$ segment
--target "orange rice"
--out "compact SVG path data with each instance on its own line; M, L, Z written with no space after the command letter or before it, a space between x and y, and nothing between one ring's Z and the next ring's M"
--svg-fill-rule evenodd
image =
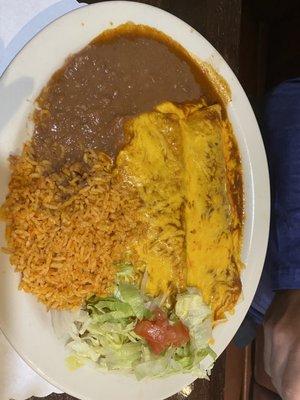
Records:
M52 171L49 162L36 160L31 142L27 142L20 157L13 156L10 160L11 170L11 177L9 185L9 193L1 209L1 217L7 224L6 232L7 246L6 250L10 255L10 262L21 275L20 288L33 294L49 308L70 309L80 306L84 300L92 294L107 295L113 290L116 272L115 263L124 259L128 245L138 233L144 229L138 217L141 206L140 198L134 188L114 174L112 160L104 154L91 151L85 153L83 162L65 166L58 172Z

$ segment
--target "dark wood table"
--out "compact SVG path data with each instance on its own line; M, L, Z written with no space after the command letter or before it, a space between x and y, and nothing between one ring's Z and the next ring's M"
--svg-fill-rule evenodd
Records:
M240 38L241 26L242 0L147 0L141 2L153 5L161 8L177 16L189 24L203 35L220 53L225 59L236 74L239 76L240 54ZM224 400L225 386L225 370L226 354L224 353L217 361L211 376L210 381L196 380L189 395L185 395L180 393L169 398L173 400ZM47 400L72 400L74 398L66 394L52 394L43 399ZM84 2L91 4L97 2L85 0ZM33 397L29 400L38 400Z

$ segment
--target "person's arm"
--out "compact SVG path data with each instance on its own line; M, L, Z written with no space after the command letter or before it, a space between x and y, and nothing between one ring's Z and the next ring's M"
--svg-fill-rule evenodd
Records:
M266 321L264 325L265 343L264 357L265 361L265 369L272 379L274 385L284 400L300 400L300 290L289 290L277 293L266 317Z
M272 92L268 99L265 112L265 128L266 132L265 143L269 162L272 198L272 211L269 252L272 266L272 284L276 294L272 304L266 316L264 327L265 341L265 364L266 372L270 375L275 386L284 400L300 400L300 394L300 78L281 85Z

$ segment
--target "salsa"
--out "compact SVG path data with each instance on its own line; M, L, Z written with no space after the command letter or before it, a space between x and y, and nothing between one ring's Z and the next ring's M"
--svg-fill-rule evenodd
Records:
M171 346L175 347L179 347L189 342L190 338L188 328L180 321L171 324L166 315L161 309L157 308L154 312L154 316L153 320L143 320L138 322L134 330L136 334L144 338L147 342L152 351L156 354L160 354L161 353Z

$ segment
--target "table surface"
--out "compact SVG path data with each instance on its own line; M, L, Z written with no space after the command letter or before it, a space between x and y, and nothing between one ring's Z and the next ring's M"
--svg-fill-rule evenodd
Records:
M228 63L237 76L239 76L240 40L241 15L242 7L242 0L190 0L186 1L180 0L146 0L138 2L146 3L163 9L177 16L189 24L198 31L215 47ZM200 380L196 380L192 386L190 394L186 393L179 393L168 400L224 400L225 372L225 364L226 354L223 354L217 361L213 370L210 381ZM66 394L51 394L43 399L44 400L74 400L74 398ZM82 2L91 4L97 2L92 0L83 0ZM41 398L32 397L30 400L42 400Z

